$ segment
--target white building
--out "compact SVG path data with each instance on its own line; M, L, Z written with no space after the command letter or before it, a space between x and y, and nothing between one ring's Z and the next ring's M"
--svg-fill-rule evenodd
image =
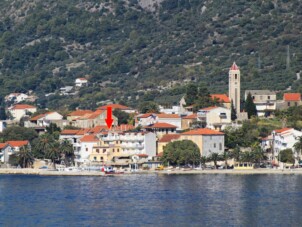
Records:
M205 127L216 130L224 130L227 126L231 125L231 110L227 108L223 107L222 107L212 106L214 107L209 107L201 109L197 112L197 121L201 122L201 124Z
M89 161L89 157L91 154L93 150L93 147L98 145L99 139L94 135L84 135L79 141L80 145L80 149L76 157L75 161L80 163L87 162Z
M246 90L245 93L245 100L246 100L249 93L251 94L252 98L257 110L257 115L260 117L265 116L269 116L272 112L276 110L276 106L277 100L276 93L275 91L265 90Z
M63 116L57 112L46 112L48 113L41 114L31 118L30 121L26 122L25 123L25 127L46 127L50 125L50 123L54 123L63 119Z
M112 147L120 147L121 152L120 155L123 156L129 156L137 154L145 154L149 156L156 156L156 141L157 139L155 134L151 132L140 132L136 133L132 132L128 132L126 133L107 133L109 134L103 136L101 139L104 143L104 144L108 145Z
M31 148L29 141L25 140L23 141L8 141L5 143L0 143L0 161L4 163L8 163L10 155L14 154L17 152L19 152L22 147L27 146L30 150Z
M75 85L76 87L80 87L87 86L88 82L89 81L85 78L77 78L75 81Z
M148 114L143 114L137 115L136 119L136 126L143 126L143 127L152 125L156 123L167 123L171 125L176 126L176 130L178 131L182 129L181 128L182 124L181 123L182 121L180 116L176 114L162 114L150 113L146 113Z
M17 104L8 108L8 112L11 114L15 121L20 121L21 118L30 114L32 114L36 112L37 110L38 109L34 106L29 105L25 104Z
M0 133L3 132L3 131L6 127L6 121L0 121Z
M27 94L21 93L12 93L10 94L5 97L5 101L8 102L20 103L21 102L27 100L29 96Z
M265 150L271 149L275 160L278 160L278 156L280 151L287 149L292 149L296 156L297 156L297 152L294 147L295 143L298 142L300 136L302 136L302 132L294 129L292 128L284 128L282 129L274 130L270 136L266 139L262 141L262 147Z

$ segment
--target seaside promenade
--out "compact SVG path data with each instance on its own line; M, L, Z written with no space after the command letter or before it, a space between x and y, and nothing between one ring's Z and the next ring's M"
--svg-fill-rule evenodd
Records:
M230 174L234 175L238 174L242 175L261 174L287 174L285 175L292 174L302 174L302 169L264 169L242 170L185 170L170 170L154 171L150 170L148 171L126 172L123 174L108 174L108 175L103 172L93 171L54 171L35 169L12 169L8 168L6 169L0 169L0 174L7 174L26 175L30 175L53 176L112 176L112 175L116 176L136 174L163 174L165 175L180 174Z

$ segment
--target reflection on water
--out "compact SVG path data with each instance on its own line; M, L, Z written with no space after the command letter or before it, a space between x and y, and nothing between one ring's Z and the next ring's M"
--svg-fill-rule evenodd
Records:
M302 226L302 176L288 175L162 175L126 175L115 177L52 177L30 176L0 176L0 226L67 226L130 226L134 225L183 226Z

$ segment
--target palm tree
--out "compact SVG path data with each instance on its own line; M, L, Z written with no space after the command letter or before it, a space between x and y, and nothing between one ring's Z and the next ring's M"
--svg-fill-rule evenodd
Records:
M18 162L22 168L27 168L33 165L34 159L33 155L29 146L24 146L22 147L21 147L19 152L16 153L17 158Z
M67 140L63 140L60 145L60 150L62 157L63 158L66 165L69 165L70 163L74 163L74 152L72 144Z
M302 148L302 136L300 136L299 135L298 140L294 145L294 149L297 154L301 154Z
M201 156L200 159L201 164L204 168L206 161L207 163L207 157L205 156Z
M55 142L51 144L50 149L47 150L45 156L47 158L51 160L53 164L54 168L55 170L56 168L55 162L60 159L60 153L61 155L60 148L60 143L57 141L55 141Z
M35 141L34 150L34 151L36 158L45 158L46 154L53 148L55 142L54 137L47 133L42 135Z
M225 167L226 169L228 165L227 161L230 155L229 154L227 151L223 151L225 152L222 154L223 159L225 162Z
M210 160L214 162L215 169L217 169L217 161L218 161L222 160L221 156L217 153L212 153L210 157L209 158Z

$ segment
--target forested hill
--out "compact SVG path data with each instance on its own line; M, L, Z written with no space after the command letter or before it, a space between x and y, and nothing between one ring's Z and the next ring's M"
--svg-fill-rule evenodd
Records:
M227 90L228 69L234 60L241 67L243 88L283 90L290 86L297 90L301 89L299 81L295 81L296 73L301 70L302 52L302 5L299 0L225 0L89 0L6 0L0 2L0 86L0 95L5 95L9 92L34 90L40 97L41 102L53 107L60 106L93 106L96 102L117 97L129 103L140 95L140 99L154 99L156 93L143 96L143 91L161 86L167 86L169 82L183 84L184 80L206 81L212 92L223 92ZM56 91L60 87L73 84L76 77L86 77L93 85L81 90L76 97L49 96L46 100L44 94ZM169 102L176 101L176 97L184 91L180 88L169 91L164 91L159 100Z

